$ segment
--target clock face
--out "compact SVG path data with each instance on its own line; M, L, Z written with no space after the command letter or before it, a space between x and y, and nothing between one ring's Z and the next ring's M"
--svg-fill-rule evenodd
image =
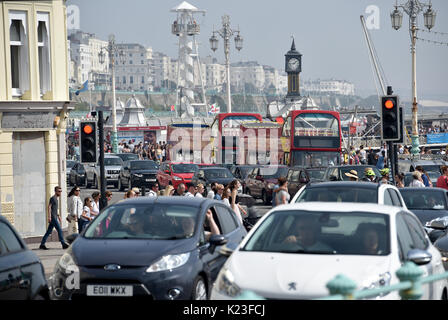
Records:
M288 62L288 66L290 70L294 71L298 70L299 66L299 60L296 58L291 58Z

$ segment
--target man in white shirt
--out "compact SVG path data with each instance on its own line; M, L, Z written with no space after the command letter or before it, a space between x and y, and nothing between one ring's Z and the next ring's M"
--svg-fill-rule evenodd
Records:
M208 192L207 197L207 198L212 199L214 199L215 195L215 189L217 184L216 182L212 182L211 185L211 190Z
M155 183L150 185L150 190L148 194L149 197L157 197L158 195L159 187L158 183Z
M187 183L186 185L188 189L187 188L188 192L184 195L187 197L194 197L196 192L196 188L194 184L190 182L191 183Z

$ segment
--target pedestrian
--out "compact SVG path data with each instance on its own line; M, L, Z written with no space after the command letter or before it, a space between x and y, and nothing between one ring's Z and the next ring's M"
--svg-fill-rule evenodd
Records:
M133 198L136 196L134 191L132 190L133 189L129 190L125 193L124 198L124 199Z
M400 173L395 175L395 179L396 187L398 188L402 188L406 187L404 185L404 173Z
M370 165L376 166L376 161L377 163L376 159L375 155L376 155L374 151L373 151L370 146L369 152L367 158L367 164Z
M381 184L389 184L389 176L390 170L389 168L385 168L381 170L380 171L380 172L382 176L381 180L378 182Z
M436 185L436 187L440 188L444 188L444 189L448 190L448 166L442 166L441 171L442 171L442 175L438 178Z
M54 227L58 233L58 237L63 249L69 248L65 241L63 237L63 233L60 225L61 223L61 216L58 212L59 201L58 200L62 192L62 188L60 186L56 186L54 189L55 194L50 198L48 207L47 208L47 219L49 223L47 230L41 241L40 247L38 248L45 250L49 250L45 245L47 239L51 234Z
M174 191L175 191L173 186L171 185L167 185L165 189L164 188L163 196L173 196Z
M413 180L410 184L409 187L422 187L424 188L425 186L422 180L421 173L418 171L414 171L412 175L413 176Z
M113 195L111 191L107 190L105 193L105 194L107 201L107 206L109 203L112 199L112 195Z
M173 195L174 196L184 196L185 190L185 184L181 183L180 183L177 188Z
M100 212L100 205L99 203L101 195L100 192L96 191L92 193L92 206L91 215L92 217L96 217Z
M68 195L68 199L67 206L68 213L67 220L69 224L68 227L68 234L78 233L78 220L82 213L83 203L80 197L80 189L78 186L74 186Z
M92 208L92 204L93 200L89 197L84 198L83 210L81 216L78 220L78 224L79 232L80 234L90 222L93 218L91 214Z
M288 204L290 200L290 195L288 191L288 182L286 178L284 177L282 177L278 179L278 182L279 186L278 191L275 195L276 199L276 205L279 205Z
M231 195L229 201L230 201L230 205L240 221L242 224L242 216L241 212L245 213L246 214L245 210L241 207L239 203L237 203L237 198L238 190L241 186L239 180L235 179L229 184L229 188L231 192Z
M367 164L367 155L366 150L365 150L363 145L361 145L360 148L359 152L360 154L360 160L361 164Z
M197 194L196 192L195 197L203 198L204 189L204 185L201 183L200 182L197 186Z
M223 192L224 194L224 186L222 184L218 184L216 187L216 193L213 199L218 200L222 200Z
M380 157L379 155L378 157L378 161L377 159L376 167L381 170L381 169L385 169L384 168L386 161L385 151L383 150L382 149Z
M356 170L350 170L350 171L345 173L345 176L349 177L349 181L358 181L359 177L358 179L358 174Z
M375 173L372 168L369 167L365 168L364 176L366 177L362 178L362 181L371 182L377 182L376 176Z
M210 187L211 187L210 191L207 194L207 198L212 199L214 199L216 191L216 186L219 185L215 182L212 182Z
M139 197L140 195L140 189L138 187L134 187L133 186L132 191L134 191L135 197Z
M417 167L416 165L416 170L420 172L422 176L422 180L426 188L427 187L432 187L432 183L429 178L427 174L423 168L422 166L418 165Z
M186 184L186 185L188 189L187 188L187 193L184 195L187 197L195 197L196 191L196 186L192 183L190 182Z
M150 185L150 191L148 192L148 196L151 197L158 197L159 187L158 183L156 182L151 184Z

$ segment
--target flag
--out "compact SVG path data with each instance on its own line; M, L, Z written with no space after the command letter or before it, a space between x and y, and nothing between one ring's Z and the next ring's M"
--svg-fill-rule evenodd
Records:
M88 90L88 80L86 80L83 84L75 93L77 95L82 92Z
M171 105L171 111L175 111L175 106L173 105Z
M216 105L211 105L210 108L209 113L211 114L215 114L220 112L220 107Z

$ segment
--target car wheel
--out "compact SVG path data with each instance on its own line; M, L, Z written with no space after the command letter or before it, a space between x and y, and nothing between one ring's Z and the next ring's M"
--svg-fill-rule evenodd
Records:
M192 300L207 300L207 291L205 282L202 276L198 276L193 283L192 296Z
M89 189L91 186L91 184L89 183L87 175L86 174L85 181L85 185L86 189Z
M122 186L121 178L119 178L118 185L118 187L119 191L123 191L124 189L123 184Z
M250 190L251 189L246 188L246 194L250 196L252 196Z
M93 185L93 189L98 189L98 184L96 175L94 175L92 183Z

